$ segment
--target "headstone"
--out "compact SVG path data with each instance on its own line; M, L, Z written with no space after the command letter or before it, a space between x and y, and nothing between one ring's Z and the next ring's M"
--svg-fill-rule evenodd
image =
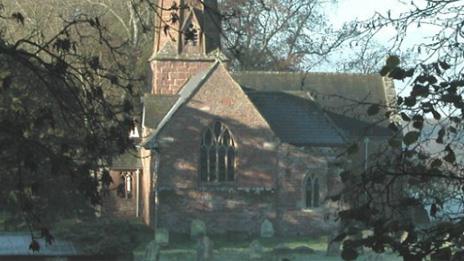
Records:
M197 256L196 261L209 261L213 260L213 242L205 235L201 237L200 236L197 243L196 250Z
M190 235L192 239L195 239L202 236L206 235L206 226L204 222L200 220L196 219L191 222Z
M145 250L145 254L143 260L144 261L157 261L159 260L160 248L158 244L157 244L155 240L153 240L146 246Z
M262 245L260 244L258 240L253 240L249 246L249 259L252 260L257 259L261 259L263 255L264 251L264 249Z
M334 239L338 236L339 232L335 232L337 233L332 233L330 237L329 237L326 254L328 256L340 256L341 252L341 243L340 241L336 241L332 240Z
M270 238L274 236L274 229L272 223L267 219L265 219L261 225L260 230L260 234L262 238Z
M167 229L161 228L157 228L155 234L155 242L160 246L167 246L169 243L169 232Z

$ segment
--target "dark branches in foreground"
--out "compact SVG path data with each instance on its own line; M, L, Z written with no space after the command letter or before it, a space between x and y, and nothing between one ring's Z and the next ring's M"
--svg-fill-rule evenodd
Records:
M389 127L394 133L387 147L377 154L369 156L373 159L367 167L357 172L344 172L342 177L348 185L346 201L350 202L351 208L340 212L339 217L345 228L335 241L343 241L343 259L354 260L364 246L380 253L393 250L407 260L421 260L431 257L437 260L461 260L464 256L462 249L464 241L464 214L463 131L464 108L463 93L464 84L463 65L464 56L463 49L464 1L425 1L416 4L413 0L408 11L395 16L389 10L384 14L377 14L370 20L353 24L360 36L360 41L368 39L388 27L396 29L397 33L390 51L400 50L410 31L426 27L435 32L432 36L414 45L409 51L420 61L416 64L401 65L399 56L390 55L380 72L381 75L407 84L409 91L398 95L395 102L386 111L385 119L390 121ZM372 105L366 113L371 116L379 113L378 105Z
M124 43L113 40L100 17L80 14L68 19L63 18L61 28L54 32L30 31L26 36L16 37L7 36L7 31L15 30L22 31L29 21L21 12L8 12L1 8L0 17L0 164L2 171L0 178L0 208L13 214L13 219L24 223L29 227L32 237L31 250L37 251L41 248L36 239L42 237L49 243L53 243L53 237L49 231L50 224L58 218L72 217L78 214L94 215L93 207L100 203L99 181L95 171L109 164L113 156L120 154L133 145L127 135L134 126L132 115L133 109L133 85L137 81L123 62L127 59L123 50ZM95 46L98 52L88 46Z

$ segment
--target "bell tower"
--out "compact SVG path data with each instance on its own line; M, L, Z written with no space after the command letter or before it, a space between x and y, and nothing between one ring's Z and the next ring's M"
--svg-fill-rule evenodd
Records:
M150 60L151 67L153 75L152 90L152 95L175 95L190 77L203 70L207 69L214 61L218 59L226 62L227 58L220 50L221 27L220 16L218 8L217 0L158 0L156 8L155 32L153 54Z

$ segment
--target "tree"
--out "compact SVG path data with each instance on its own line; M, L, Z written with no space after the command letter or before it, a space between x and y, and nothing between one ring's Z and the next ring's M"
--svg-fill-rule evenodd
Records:
M386 109L385 121L390 121L390 127L395 134L391 137L389 150L396 148L397 154L390 153L385 158L385 152L376 155L379 160L361 173L351 175L352 184L361 190L358 200L361 204L340 212L339 216L347 226L336 240L344 240L343 256L344 260L353 260L358 256L357 249L363 246L381 252L391 249L407 260L421 260L431 255L440 260L461 260L464 228L463 204L464 182L462 160L457 156L462 148L462 123L464 116L464 104L462 98L464 83L462 71L463 51L463 1L435 1L429 0L418 3L412 0L409 10L396 16L387 11L385 15L377 14L367 21L357 22L349 25L357 30L361 39L369 38L388 26L396 29L396 37L390 50L398 51L411 30L426 27L435 30L433 37L419 42L407 51L415 53L421 60L415 65L402 65L399 57L391 54L380 71L381 75L407 83L411 90L405 95L398 95L396 104ZM430 223L421 223L409 212L425 210L429 213L424 217L432 219ZM426 142L432 142L437 147L432 152ZM369 231L359 236L359 230Z
M100 17L80 13L70 17L61 17L61 25L54 24L49 27L26 27L31 20L20 11L9 11L3 4L0 16L0 29L2 33L0 39L0 148L0 164L2 171L0 178L0 205L18 217L29 226L33 240L30 247L34 251L40 248L35 238L41 236L51 243L54 239L49 230L49 224L55 218L72 215L100 202L99 183L95 171L109 164L112 158L133 145L127 135L134 126L132 115L133 108L132 103L133 86L136 80L125 63L127 56L118 41L113 39ZM99 46L97 52L88 46ZM82 204L75 204L78 198Z
M223 10L224 44L226 50L235 60L234 64L237 69L248 70L308 70L323 61L328 54L337 48L351 36L352 31L348 30L336 31L332 29L323 12L324 1L314 0L293 1L287 0L267 0L263 1L245 0L238 1L223 1L221 8Z

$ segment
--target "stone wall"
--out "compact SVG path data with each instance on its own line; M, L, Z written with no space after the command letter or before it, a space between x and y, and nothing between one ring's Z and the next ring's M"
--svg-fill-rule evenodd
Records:
M339 184L335 179L333 159L336 152L332 149L315 147L311 148L299 148L286 144L279 145L279 169L276 205L277 220L276 225L277 234L286 235L316 235L327 234L333 229L336 224L328 218L335 210L327 199L328 195L333 194ZM319 181L319 207L306 208L305 199L305 184L308 177L315 178L317 177Z
M316 148L309 150L279 143L268 125L242 90L232 79L225 69L220 64L206 82L196 93L189 102L176 113L160 134L158 139L160 158L157 181L158 197L159 202L157 206L158 226L174 232L188 233L191 220L200 219L205 222L209 233L221 233L238 231L257 235L262 222L267 218L272 222L278 234L285 235L303 235L328 233L335 224L326 221L326 216L331 210L330 206L324 203L319 208L307 210L304 206L304 182L308 175L319 176L321 203L329 193L328 179L329 169L328 156L335 157L334 152ZM221 185L201 184L198 176L199 156L202 132L217 119L229 128L237 146L236 178L233 184Z
M230 233L234 233L238 232L253 235L259 234L260 224L266 219L275 220L274 191L268 191L256 189L239 190L237 189L223 190L219 189L215 190L201 191L190 189L186 190L167 190L159 192L159 196L160 204L158 208L159 222L158 227L167 228L172 232L183 233L189 233L190 225L193 220L198 219L204 221L207 229L207 233L213 234Z
M152 84L152 94L157 95L172 95L177 94L187 81L191 77L198 73L203 71L207 69L211 66L213 61L209 60L176 60L155 60L151 62L151 67L153 75Z
M230 77L222 65L218 65L208 80L197 92L188 103L179 110L161 132L158 139L160 158L157 187L159 192L158 218L159 222L158 227L164 227L177 232L188 232L190 221L196 218L204 220L211 232L216 233L221 233L225 230L248 231L256 232L260 224L264 219L273 217L275 195L271 192L274 188L277 165L277 154L273 145L276 141L274 136L268 125L242 90ZM204 184L200 183L198 173L200 147L203 131L216 120L220 120L230 131L235 141L236 149L235 181L226 185Z

